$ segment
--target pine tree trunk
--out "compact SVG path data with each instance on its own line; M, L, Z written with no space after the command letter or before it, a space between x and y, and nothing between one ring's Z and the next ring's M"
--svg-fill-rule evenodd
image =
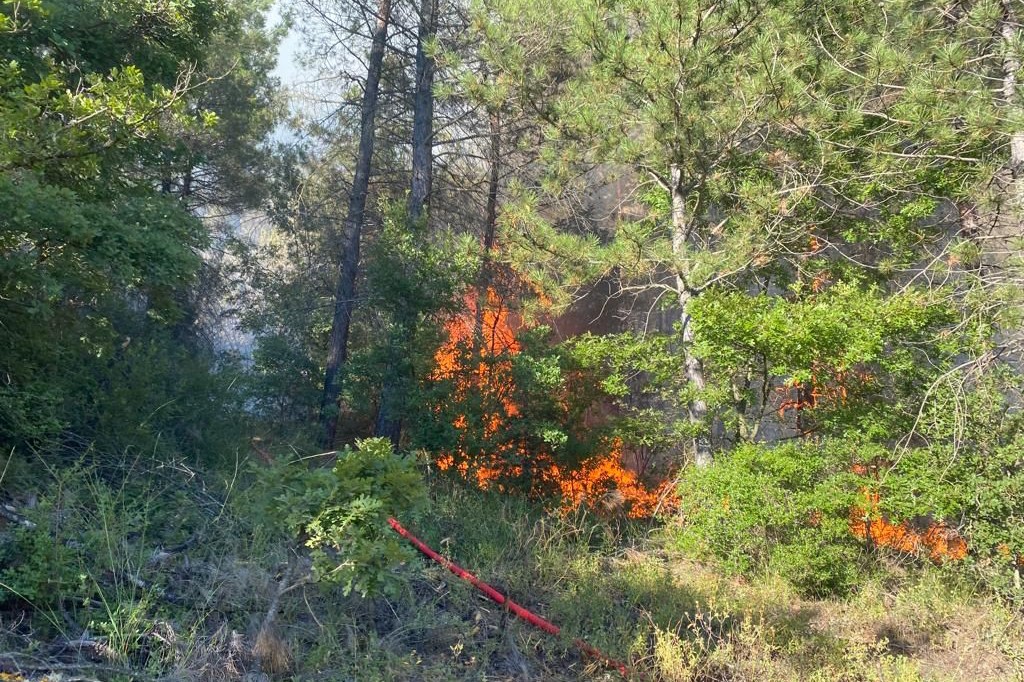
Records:
M1018 56L1013 52L1019 23L1013 4L1013 0L1002 0L1003 18L1000 26L1001 36L1008 52L1003 64L1002 97L1008 109L1016 109L1016 100L1019 74L1021 65ZM1020 209L1021 197L1020 177L1024 171L1024 131L1014 131L1010 138L1010 167L1014 208Z
M432 182L432 151L434 99L432 90L435 70L434 60L427 52L429 44L436 32L437 12L437 0L421 0L416 59L416 83L415 87L412 138L412 163L411 186L407 209L410 228L414 230L428 208ZM389 439L394 446L398 447L401 437L402 424L400 407L402 400L401 389L405 363L398 348L392 347L384 379L380 404L375 427L375 435ZM408 342L416 334L416 320L411 318L395 320L399 333Z
M1021 236L1024 216L1024 130L1012 130L1009 137L1009 160L996 176L996 185L1001 195L997 215L990 221L987 234L982 234L979 244L982 254L982 263L995 269L991 274L998 280L1003 276L998 274L1005 265L1009 254L1014 252L1013 241ZM1021 113L1019 86L1021 62L1017 52L1019 23L1015 0L1001 0L1002 15L999 25L999 31L1005 53L1002 63L1000 90L996 96L1001 100L1003 120L1015 120ZM961 211L961 227L967 235L977 235L979 228L978 212L982 208L976 204Z
M433 39L436 32L437 14L437 0L421 0L416 59L416 88L415 86L412 138L412 171L411 188L408 205L408 212L410 223L419 220L424 210L428 207L432 183L432 147L434 108L433 87L435 68L434 59L427 53L428 45Z
M489 114L489 172L484 241L485 256L489 255L494 246L496 234L497 214L497 206L500 171L500 145L501 123L500 113L496 110L491 110Z
M339 371L347 358L347 346L352 316L355 306L356 281L360 257L360 246L375 138L375 123L381 74L391 14L391 0L379 0L377 22L373 33L366 80L361 108L360 136L357 160L350 198L349 210L345 225L342 257L340 261L321 408L322 445L328 448L333 446L337 427L336 409L340 392Z
M681 307L681 325L685 375L696 395L688 405L688 417L697 432L693 442L695 464L699 467L709 466L713 459L710 440L707 430L708 409L702 394L706 386L703 362L693 354L694 333L688 308L695 294L686 279L686 273L683 269L686 256L685 252L691 226L686 206L686 195L682 170L678 165L672 165L670 181L672 195L672 240L673 254L679 260L676 264L676 286L679 303Z
M488 187L483 241L484 259L477 289L474 332L474 343L478 350L483 347L483 329L484 309L493 272L492 263L492 252L495 246L497 223L497 208L500 174L500 145L501 123L500 113L496 110L491 110L489 114L489 145L488 160L489 168Z

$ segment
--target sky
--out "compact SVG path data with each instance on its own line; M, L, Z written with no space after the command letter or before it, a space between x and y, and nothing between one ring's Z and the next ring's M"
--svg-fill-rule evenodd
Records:
M279 78L285 87L292 87L300 80L300 72L297 60L300 45L300 36L298 31L292 29L282 42L279 49L278 62L274 75ZM289 0L276 0L270 12L270 25L278 24L281 20L282 10L289 4Z

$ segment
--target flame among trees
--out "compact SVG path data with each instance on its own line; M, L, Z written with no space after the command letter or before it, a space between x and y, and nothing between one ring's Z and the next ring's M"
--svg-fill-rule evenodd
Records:
M593 385L594 376L583 369L566 365L564 357L524 354L523 336L529 346L543 334L543 328L528 328L508 297L496 286L487 287L485 304L479 305L478 294L466 295L464 313L455 316L446 324L447 339L435 353L436 369L431 378L451 391L435 408L435 414L450 423L452 446L436 460L441 470L455 470L482 488L521 489L534 496L560 496L564 510L586 504L598 510L640 519L671 508L675 503L670 480L649 487L637 473L624 465L624 442L601 428L600 390Z
M851 468L851 472L868 480L872 484L861 486L859 502L849 508L849 530L856 537L864 540L868 547L886 548L906 554L926 554L933 563L961 560L967 555L968 547L960 533L943 520L926 519L918 525L909 521L893 522L882 511L880 488L885 471L891 468L891 463L876 458L867 463L855 463ZM863 386L872 384L871 374L864 369L838 370L821 363L813 363L811 376L807 381L793 380L780 387L782 398L778 408L779 418L783 419L787 413L793 413L796 429L803 435L808 435L805 412L816 408L831 409L842 408L850 397L850 386ZM820 519L820 512L814 518Z
M879 511L881 498L879 492L873 492L865 488L863 492L863 506L851 506L849 525L850 531L857 537L863 539L870 547L883 547L907 554L917 554L926 552L929 559L936 563L960 560L967 556L968 547L966 542L957 531L942 521L929 521L922 530L918 530L909 522L893 523ZM863 470L863 466L855 467L855 471Z
M665 474L655 485L643 480L643 467L624 464L635 445L624 440L621 420L614 425L609 376L552 351L542 327L526 325L510 285L487 287L485 304L478 305L478 293L465 296L463 312L450 318L445 327L446 338L434 354L436 366L430 379L441 389L432 410L447 434L449 445L437 459L439 469L453 471L480 487L505 491L520 490L537 497L558 496L564 510L585 504L601 512L641 518L679 507L673 479ZM893 522L882 509L878 462L853 465L849 468L859 490L848 505L846 531L873 547L927 557L937 563L965 558L969 547L960 533L944 521ZM815 361L810 377L793 379L776 388L779 420L795 420L797 430L806 437L815 431L815 415L850 408L862 389L877 380L861 365L846 369ZM821 523L822 512L811 512L809 524Z
M553 353L543 334L545 328L526 326L509 285L487 287L485 304L480 307L477 293L467 294L462 313L452 316L445 326L446 338L434 354L435 366L431 379L441 390L432 410L446 428L449 445L435 461L441 470L453 471L482 488L504 491L520 490L534 496L558 496L564 510L585 504L599 511L641 518L679 507L673 478L666 475L653 485L643 480L644 463L627 466L628 452L638 446L625 443L621 422L611 429L608 377ZM877 463L851 465L850 472L860 479L858 500L848 507L848 531L868 545L914 555L925 553L934 562L962 559L967 553L967 542L945 521L929 521L919 524L891 521L882 510ZM803 437L815 434L814 415L847 408L863 387L873 385L874 377L865 368L840 369L823 362L813 362L809 378L794 378L776 388L778 419L792 420ZM821 518L821 511L811 512L811 525Z

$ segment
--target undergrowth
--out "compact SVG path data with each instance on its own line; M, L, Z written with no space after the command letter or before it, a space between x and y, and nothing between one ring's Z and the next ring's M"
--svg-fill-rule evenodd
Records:
M673 681L749 680L878 681L1024 679L1024 634L1019 615L938 569L908 574L879 572L851 586L845 599L812 599L777 572L746 579L724 574L673 549L671 528L598 517L582 508L571 514L551 513L521 499L462 487L449 481L430 480L430 511L406 523L433 548L564 629L561 637L551 637L519 621L440 566L413 554L391 571L389 596L363 598L336 583L314 581L302 538L288 535L266 512L285 480L242 462L217 474L136 458L108 467L85 460L74 467L48 470L44 486L4 482L7 514L1 533L0 672L32 679L68 668L99 679L222 680L547 680L620 679L619 674L581 656L571 641L578 636L628 665L634 678ZM293 464L321 476L309 460ZM22 466L46 468L38 460Z

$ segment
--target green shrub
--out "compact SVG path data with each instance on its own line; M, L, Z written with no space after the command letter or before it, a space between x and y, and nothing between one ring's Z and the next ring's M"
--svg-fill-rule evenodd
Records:
M144 657L157 610L166 606L168 576L159 576L160 562L152 562L155 548L170 546L192 533L198 525L195 501L160 469L138 469L132 478L113 483L105 478L98 466L78 463L64 468L48 468L49 479L34 491L39 503L22 511L26 521L0 538L0 602L21 602L31 607L34 625L40 632L55 631L67 636L79 627L104 635L105 656L126 661L137 655ZM132 463L124 461L110 467L129 471Z
M269 479L281 491L274 497L270 518L279 518L284 530L305 535L307 545L312 551L315 575L318 580L342 584L346 596L354 590L364 596L393 592L401 583L394 574L394 568L413 556L413 551L389 527L388 518L394 516L406 521L418 518L427 505L427 488L413 458L396 454L386 439L375 438L358 441L354 450L347 448L341 452L333 471L310 469L300 462L285 466L283 471L272 471Z
M0 602L15 598L21 599L41 609L57 605L60 599L79 584L79 554L64 544L61 538L55 538L49 524L33 523L33 527L20 526L13 532L9 541L0 546L0 565L5 566L0 573ZM52 512L52 505L45 501L40 510L44 515Z
M679 490L683 523L676 539L682 548L700 557L716 557L726 569L739 573L776 572L806 594L816 595L845 593L857 580L858 542L851 534L848 525L849 510L856 500L857 482L844 458L817 444L786 444L772 447L750 444L724 455L709 468L689 468L683 475Z
M114 554L104 542L108 535L103 532L119 520L107 512L112 510L115 493L97 477L94 470L75 465L61 470L48 470L54 476L37 490L38 502L33 508L22 510L26 518L0 540L0 601L18 598L43 611L57 608L62 601L93 596L93 577L114 568Z

